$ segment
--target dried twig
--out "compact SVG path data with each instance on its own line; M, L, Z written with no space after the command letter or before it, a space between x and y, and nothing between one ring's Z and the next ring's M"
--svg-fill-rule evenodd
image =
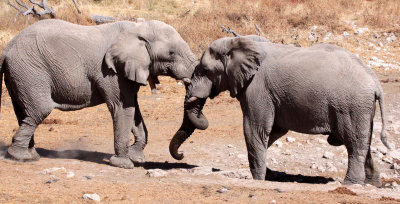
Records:
M261 36L263 33L259 26L256 24L255 25L255 26L259 36Z
M230 33L234 35L234 37L239 37L242 36L231 29L229 28L231 27L226 28L223 26L221 26L222 30L222 32Z
M46 0L42 0L42 2L41 3L33 0L30 0L31 3L36 5L45 10L41 12L35 10L34 6L32 9L34 12L34 14L41 16L48 14L53 18L55 17L55 12L53 8L52 7L48 7L46 4Z
M76 0L73 0L73 2L76 8L78 13L81 14L81 10L79 8Z

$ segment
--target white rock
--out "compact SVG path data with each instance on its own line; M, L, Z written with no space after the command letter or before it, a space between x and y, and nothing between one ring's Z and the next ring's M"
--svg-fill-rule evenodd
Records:
M235 154L231 152L231 153L228 154L228 156L233 156Z
M240 159L247 159L247 156L243 154L239 154L236 156Z
M71 178L75 176L74 172L70 171L68 172L67 173L66 177L69 178Z
M275 204L276 202L276 200L271 200L270 202L271 204Z
M332 159L334 157L334 153L330 152L326 152L323 154L323 158L330 159Z
M286 140L287 142L291 143L296 141L295 138L291 137L287 137Z
M377 33L374 33L374 37L377 39L381 36Z
M312 32L315 32L318 27L319 26L314 25L311 29Z
M85 194L83 195L83 199L87 199L92 200L99 202L101 201L99 200L101 200L99 195L95 193L93 194Z
M314 39L314 34L312 32L308 37L309 42L310 41L313 41Z
M379 47L383 47L383 43L381 42L379 42L378 45Z
M332 33L328 33L328 35L327 33L323 39L324 41L328 41L332 35Z
M370 48L375 48L375 45L373 43L369 43L368 46Z
M216 173L230 178L247 179L252 179L252 175L250 171L251 170L245 169L238 169L240 170L224 171L218 172Z
M46 174L57 171L61 170L62 171L66 172L66 169L63 167L56 167L52 168L46 169L39 173L44 175Z
M276 141L274 142L275 146L280 147L284 146L282 145L284 144L280 141Z
M318 143L322 144L326 144L328 142L326 140L319 138L317 139Z
M318 170L321 172L325 172L325 168L321 166L318 166L317 169Z
M343 36L347 38L351 36L350 35L349 33L345 31L344 33L343 31Z
M181 82L177 82L177 85L182 86L183 84Z
M234 145L230 144L226 147L231 148L233 148L233 146Z
M336 167L334 166L332 162L328 162L326 163L327 169L328 171L333 172L337 172L338 171Z
M359 28L353 33L356 35L360 35L365 32L369 30L368 28Z
M189 171L187 172L192 173L196 175L207 175L211 173L212 173L212 167L208 167L204 166L206 167L197 167L190 169L187 170Z
M167 175L169 173L165 171L160 169L149 169L151 170L147 170L146 175L150 177L163 177Z

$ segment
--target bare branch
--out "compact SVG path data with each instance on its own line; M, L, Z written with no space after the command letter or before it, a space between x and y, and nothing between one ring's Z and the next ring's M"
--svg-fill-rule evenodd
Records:
M11 3L11 0L8 0L8 4L12 7L16 9L18 12L19 13L23 13L24 11L15 5Z
M41 3L34 0L30 0L31 3L36 5L42 8L43 9L45 10L41 12L36 11L33 7L32 9L34 12L34 14L41 16L48 14L53 18L54 18L55 14L55 12L53 8L52 7L48 7L46 4L46 0L42 0L42 2Z
M258 34L260 37L263 33L259 26L256 24L255 25L257 32L258 30Z
M76 0L73 0L73 2L76 8L78 13L81 14L81 10L79 8Z
M222 32L230 33L234 35L234 37L239 37L242 36L231 29L229 28L231 27L226 28L223 26L221 26L222 30Z
M18 5L27 9L28 11L29 7L25 4L24 4L18 0L15 0L15 1Z

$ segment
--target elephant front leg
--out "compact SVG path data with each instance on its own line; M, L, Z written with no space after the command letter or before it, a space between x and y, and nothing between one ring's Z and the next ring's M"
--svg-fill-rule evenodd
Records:
M135 139L135 143L131 146L129 147L128 152L128 157L134 162L140 163L144 163L145 161L145 157L143 152L145 147L147 144L148 132L141 114L139 107L139 106L136 102L136 107L134 117L132 130L131 131L134 135Z
M266 154L268 142L269 135L269 131L263 126L252 124L247 120L245 118L244 123L244 131L247 149L248 153L248 157L250 168L251 174L252 172L253 179L260 180L265 180L266 178L267 165L266 164Z
M110 159L111 165L123 168L129 169L134 167L134 165L128 156L129 150L128 148L130 140L130 132L132 128L132 119L134 115L134 107L130 107L126 108L119 108L113 112L113 117L114 139L114 144L115 154Z

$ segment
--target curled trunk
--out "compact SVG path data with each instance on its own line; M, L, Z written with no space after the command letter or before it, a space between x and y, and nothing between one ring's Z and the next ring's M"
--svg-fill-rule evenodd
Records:
M203 115L201 111L207 99L199 99L191 103L187 103L188 99L186 96L184 110L184 116L182 124L179 130L175 134L170 143L169 149L170 153L173 158L181 161L184 157L183 153L178 153L179 148L187 138L189 138L196 128L198 129L205 130L208 126L208 122L204 115Z

